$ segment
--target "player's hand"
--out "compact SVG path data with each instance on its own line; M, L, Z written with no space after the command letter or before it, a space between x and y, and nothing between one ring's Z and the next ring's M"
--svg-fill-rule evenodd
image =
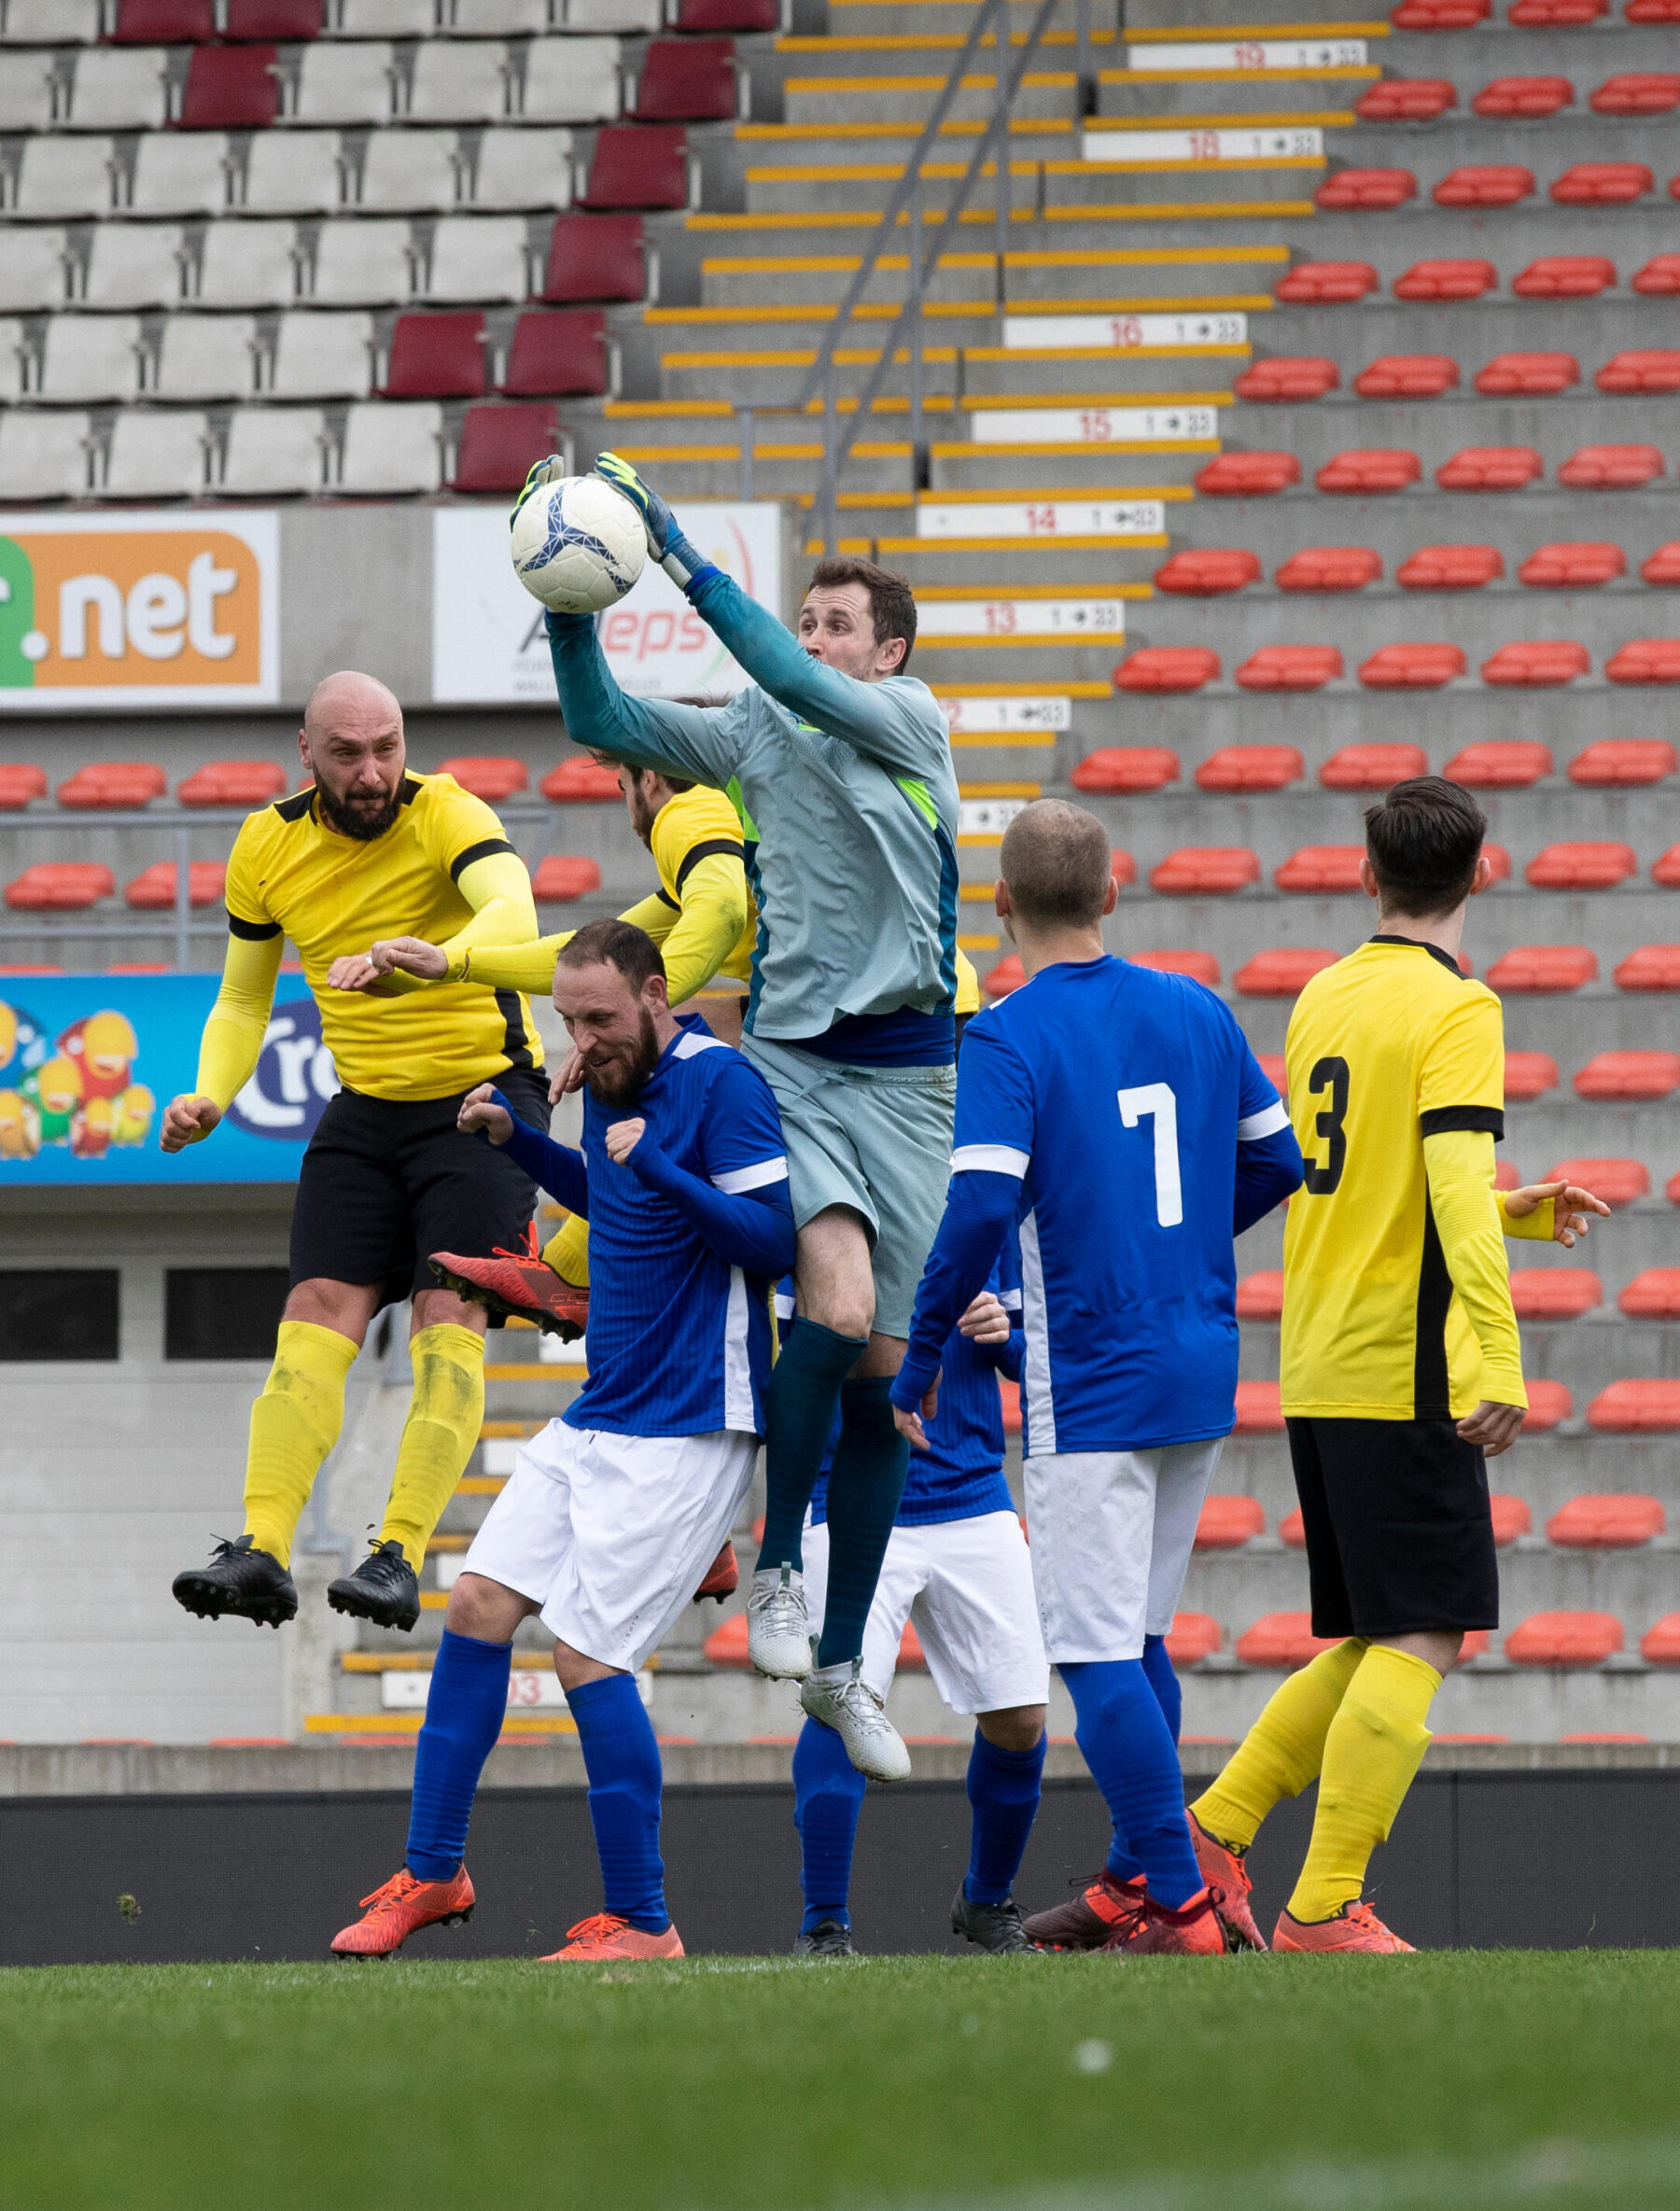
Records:
M448 973L448 957L441 947L414 936L402 936L375 942L371 948L368 958L381 975L399 971L428 983L444 982Z
M1523 1407L1484 1399L1469 1416L1457 1422L1457 1432L1461 1439L1471 1445L1480 1446L1486 1458L1500 1456L1510 1448L1520 1432L1526 1415Z
M581 1088L586 1081L586 1072L581 1054L571 1048L554 1073L550 1084L549 1098L551 1105L557 1104L562 1098Z
M908 1440L914 1448L925 1451L931 1448L923 1423L931 1420L936 1415L941 1375L936 1373L917 1408L907 1412L894 1406L893 1416L896 1430Z
M998 1344L1006 1342L1011 1331L1010 1316L1007 1309L993 1293L988 1291L978 1294L958 1322L959 1332L978 1344Z
M1524 1187L1504 1194L1507 1218L1519 1219L1529 1216L1548 1199L1554 1201L1553 1239L1569 1250L1589 1232L1589 1215L1609 1216L1611 1207L1582 1187L1560 1181Z
M192 1143L202 1140L213 1132L222 1117L222 1110L211 1098L203 1095L182 1094L172 1100L164 1110L160 1129L160 1147L165 1154L174 1154Z
M668 503L649 486L632 465L609 451L597 455L594 471L635 506L642 518L651 557L660 565L679 589L685 591L694 575L706 563L684 536Z
M511 530L525 502L537 492L561 479L567 473L564 459L561 455L551 455L534 464L528 471L510 513Z
M343 992L378 995L392 995L385 978L388 971L377 964L372 952L341 957L331 963L327 976L328 987Z
M609 1158L616 1164L625 1164L646 1129L645 1118L636 1117L610 1124L606 1131L604 1140Z
M512 1117L505 1108L495 1101L493 1085L484 1084L464 1097L457 1117L457 1127L464 1134L472 1135L482 1130L493 1144L503 1145L511 1139L513 1128Z

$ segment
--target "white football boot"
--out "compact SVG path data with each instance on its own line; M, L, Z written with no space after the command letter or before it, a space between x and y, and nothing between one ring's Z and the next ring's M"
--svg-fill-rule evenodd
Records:
M775 1679L803 1680L812 1668L812 1645L802 1572L785 1564L777 1568L759 1569L753 1574L748 1603L749 1655L751 1665L761 1674Z
M861 1679L861 1658L808 1672L801 1686L800 1702L807 1714L838 1731L851 1764L867 1777L886 1784L908 1778L912 1770L910 1756L902 1737L885 1714L882 1699Z

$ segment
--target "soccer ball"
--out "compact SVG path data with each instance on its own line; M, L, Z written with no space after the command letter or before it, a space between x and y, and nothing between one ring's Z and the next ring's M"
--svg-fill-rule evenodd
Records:
M595 614L615 604L637 583L646 563L647 542L641 516L628 499L596 475L563 478L539 489L521 506L511 529L511 553L515 573L526 590L549 610L572 614Z

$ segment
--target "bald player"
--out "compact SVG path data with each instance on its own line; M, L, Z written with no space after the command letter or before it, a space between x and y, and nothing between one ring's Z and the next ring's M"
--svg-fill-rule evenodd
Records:
M427 1255L439 1247L480 1254L520 1242L534 1210L535 1186L506 1151L460 1140L455 1123L465 1095L494 1083L527 1122L545 1129L549 1110L540 1043L524 994L465 984L390 995L363 989L366 945L393 936L419 936L451 952L534 940L538 928L530 881L494 812L446 777L408 773L401 706L385 685L363 673L338 672L312 693L298 743L311 786L247 818L235 841L226 877L229 934L222 984L203 1033L195 1090L172 1100L161 1118L161 1147L169 1154L209 1138L259 1064L286 939L300 954L342 1086L329 1101L303 1157L292 1216L289 1291L270 1378L252 1408L242 1534L174 1581L175 1600L200 1617L239 1616L277 1627L298 1611L288 1556L298 1521L342 1423L346 1376L377 1310L412 1297L413 1394L383 1522L367 1559L328 1589L333 1609L407 1631L419 1617L418 1571L428 1539L480 1434L485 1309L436 1284Z

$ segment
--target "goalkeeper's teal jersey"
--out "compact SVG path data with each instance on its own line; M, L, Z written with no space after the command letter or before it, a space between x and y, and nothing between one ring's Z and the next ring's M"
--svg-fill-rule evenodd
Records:
M847 1018L909 1012L948 1018L955 1013L958 791L945 717L925 683L904 676L864 684L812 659L780 623L716 570L703 573L692 595L697 608L754 681L722 707L704 708L624 695L611 678L589 619L549 616L553 665L568 734L579 743L639 764L726 789L734 781L758 833L754 887L761 915L746 1028L764 1041L811 1041Z

